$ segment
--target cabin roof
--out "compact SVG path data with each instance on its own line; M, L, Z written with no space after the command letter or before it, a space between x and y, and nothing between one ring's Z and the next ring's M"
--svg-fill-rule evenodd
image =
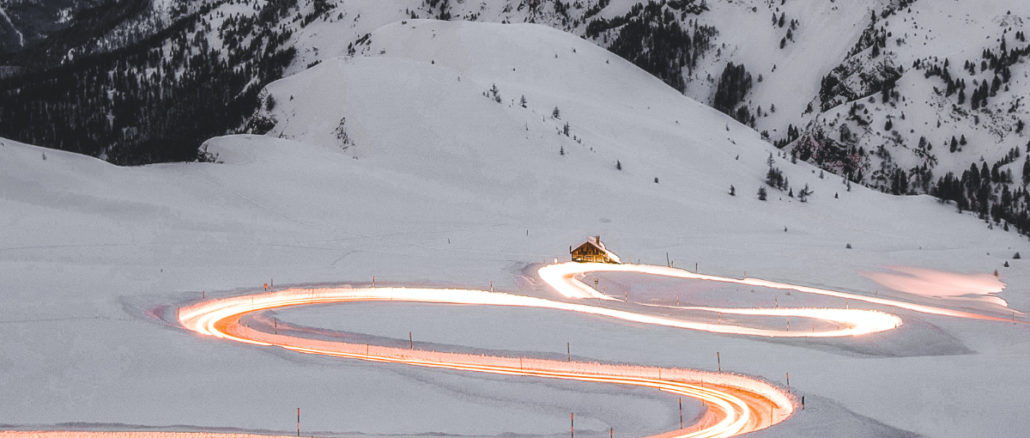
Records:
M604 253L608 257L613 261L617 263L622 263L618 256L606 248L604 244L601 241L599 236L589 236L586 242L581 245L572 251L574 252L586 246L592 246L598 249Z

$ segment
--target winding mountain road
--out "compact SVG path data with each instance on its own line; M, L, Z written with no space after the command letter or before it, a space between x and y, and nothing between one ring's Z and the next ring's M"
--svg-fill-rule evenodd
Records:
M239 296L204 300L179 309L178 320L184 328L203 335L246 344L282 348L299 353L483 373L606 383L652 388L702 401L706 408L700 419L688 427L658 435L662 437L731 437L767 428L788 419L795 411L794 399L786 391L761 379L729 373L684 369L459 353L352 343L334 339L307 337L287 329L283 330L247 316L270 310L312 305L361 302L398 302L523 307L562 310L646 324L729 334L769 337L836 337L857 336L895 329L903 323L899 316L876 310L828 308L721 308L692 306L681 309L742 315L807 318L828 322L823 329L807 331L763 327L657 315L638 305L626 311L628 305L587 285L577 278L592 272L624 272L678 278L750 285L842 298L936 315L1003 321L1008 319L905 302L750 278L740 279L704 275L662 266L622 264L558 263L540 268L539 277L565 299L558 300L482 290L387 287L294 288ZM160 432L94 432L87 436L128 438L147 437L171 438L202 436L226 438L246 436L229 434L190 434ZM62 438L69 432L1 431L0 436Z

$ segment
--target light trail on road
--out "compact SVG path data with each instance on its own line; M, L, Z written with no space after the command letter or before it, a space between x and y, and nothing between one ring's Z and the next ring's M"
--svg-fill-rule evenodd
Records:
M838 291L753 278L735 278L695 273L681 269L654 265L583 263L561 263L545 266L538 271L541 278L566 298L589 298L607 300L616 300L590 287L575 277L594 272L636 273L668 277L745 285L783 290L793 290L804 293L834 297L909 310L921 313L962 318L1012 322L1012 319L907 302ZM731 309L722 309L699 307L693 309L717 311L727 313ZM758 313L748 313L755 314L773 315L770 309L757 309ZM814 309L824 311L835 309Z
M667 433L660 436L688 438L729 437L768 427L789 417L794 409L793 400L779 388L762 380L733 374L682 369L469 354L379 346L300 337L260 330L241 323L241 318L255 312L307 305L357 302L404 302L545 308L586 313L648 323L647 315L532 297L480 290L378 287L374 288L337 288L295 289L203 301L180 309L178 317L183 326L197 333L247 344L278 347L302 353L466 371L628 385L652 388L702 401L708 407L702 419L690 428ZM672 325L676 320L660 321L654 324Z
M1008 319L906 302L752 278L732 278L700 274L668 267L630 264L564 263L543 266L538 272L542 280L568 300L597 301L596 305L481 290L395 287L374 287L296 288L202 301L179 309L178 318L183 327L200 334L251 345L279 347L299 353L474 372L605 383L652 388L702 401L707 409L693 426L657 435L664 438L711 438L736 436L770 427L789 418L794 413L794 400L782 389L761 379L729 373L657 367L472 354L382 346L296 336L242 322L245 316L269 310L309 305L357 302L398 302L498 306L551 309L611 318L636 323L729 334L769 337L845 337L877 333L898 328L903 322L897 315L875 310L828 308L724 308L692 306L674 308L739 315L807 318L832 323L832 328L808 331L786 330L664 316L615 308L625 304L588 286L576 277L595 272L621 272L783 289L871 303L935 315L1004 321ZM176 438L197 436L223 438L247 436L236 434L189 434L165 432L98 432L87 435L99 438ZM26 432L5 432L16 437L64 438L68 432Z

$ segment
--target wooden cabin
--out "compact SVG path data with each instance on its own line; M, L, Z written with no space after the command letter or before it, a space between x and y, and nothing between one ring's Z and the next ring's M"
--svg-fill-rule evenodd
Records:
M586 242L574 249L570 249L571 257L572 261L584 263L586 262L601 263L608 263L617 264L621 263L619 257L607 249L601 241L599 236L590 236Z

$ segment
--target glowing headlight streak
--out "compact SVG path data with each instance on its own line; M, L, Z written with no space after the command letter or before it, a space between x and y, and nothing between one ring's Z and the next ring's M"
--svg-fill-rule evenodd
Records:
M304 305L374 301L394 301L426 303L530 307L583 313L639 323L730 334L772 337L835 337L864 335L898 328L902 322L898 316L874 310L796 308L750 309L703 307L682 307L686 309L739 315L801 317L831 322L835 328L810 332L782 330L667 317L598 306L481 290L385 287L381 288L341 288L295 289L205 301L179 310L179 319L184 327L199 333L243 343L284 348L301 353L497 374L518 375L652 387L704 401L710 408L703 420L691 430L675 431L663 435L678 437L728 437L760 429L787 419L793 410L793 403L781 390L760 380L720 373L705 373L689 370L661 370L608 364L552 361L494 356L480 356L422 350L404 349L313 339L263 332L240 323L240 318L253 312ZM563 263L542 267L538 273L546 283L566 298L614 301L576 278L590 272L629 272L670 277L751 285L845 298L942 315L984 318L980 315L835 291L753 279L737 279L699 274L660 266ZM770 413L767 422L758 420L766 410Z
M496 356L489 356L376 346L268 333L240 323L240 318L255 312L303 305L377 301L532 307L581 312L646 323L694 328L687 322L616 310L509 294L477 290L386 287L357 289L347 288L294 289L204 301L179 310L179 320L187 329L206 335L248 344L279 347L300 353L466 371L628 385L653 388L703 401L708 408L701 422L693 427L661 435L671 437L729 437L768 427L789 417L793 411L793 401L777 387L757 379L725 373L714 373L690 370Z
M901 301L818 288L771 281L754 278L733 278L695 273L675 268L651 265L584 263L570 263L549 264L538 271L541 278L562 295L569 298L592 298L606 300L615 299L590 287L575 277L593 272L612 272L645 274L676 278L709 281L785 290L792 290L804 293L834 297L909 310L921 313L963 318L1011 322L1011 319ZM767 313L770 309L758 309ZM694 307L703 310L709 308Z

